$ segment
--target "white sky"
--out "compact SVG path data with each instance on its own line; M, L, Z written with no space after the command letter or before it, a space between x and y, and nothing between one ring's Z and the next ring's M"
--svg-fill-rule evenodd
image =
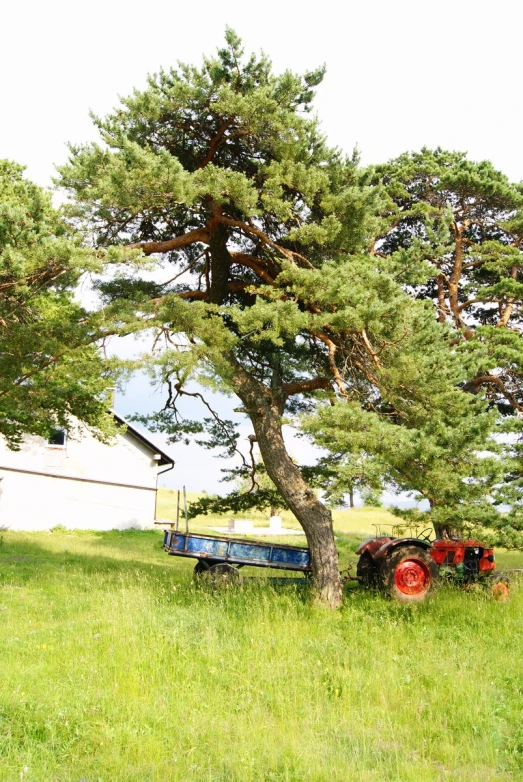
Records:
M197 3L119 0L93 0L74 3L63 0L14 0L2 8L0 155L27 165L27 175L43 186L50 185L55 165L66 160L66 141L80 143L96 138L87 112L108 113L117 103L117 96L145 86L145 76L180 60L196 63L222 45L225 24L234 28L242 37L247 51L265 49L278 71L287 68L300 72L326 62L327 74L315 104L330 142L349 152L357 145L364 164L382 162L403 152L427 145L467 151L472 159L489 159L513 180L523 181L521 84L522 80L521 31L523 14L521 2L472 0L430 2L414 0L306 3L292 0L217 3L203 0ZM189 489L200 490L206 482L213 490L221 463L186 448L181 459L179 446L172 450L179 464L177 485L184 480ZM153 403L143 382L138 381L129 387L122 412L146 408Z

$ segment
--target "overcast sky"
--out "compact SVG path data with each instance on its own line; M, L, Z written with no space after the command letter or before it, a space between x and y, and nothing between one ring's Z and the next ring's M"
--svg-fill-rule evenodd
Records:
M82 142L96 138L88 113L106 114L118 103L118 96L145 86L146 75L175 64L177 60L196 63L221 45L226 24L234 28L243 39L247 51L264 49L278 70L289 68L299 72L326 63L328 73L318 92L315 104L330 142L349 152L357 146L364 164L382 162L407 150L438 146L468 152L472 159L489 159L515 182L523 180L521 84L521 42L522 4L516 0L423 2L414 0L305 3L281 0L182 3L161 1L97 0L82 2L13 0L2 9L0 155L26 164L28 177L49 187L55 166L67 158L66 142ZM171 472L171 485L186 483L189 490L216 490L220 464L205 453L175 445L171 450L178 463L176 479ZM122 413L152 408L161 398L152 396L143 379L137 379L117 401Z

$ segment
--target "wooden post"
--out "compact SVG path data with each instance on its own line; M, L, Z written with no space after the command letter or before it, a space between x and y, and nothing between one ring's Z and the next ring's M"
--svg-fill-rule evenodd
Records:
M184 485L183 489L184 505L185 518L186 528L186 533L188 533L188 514L186 496L186 489Z

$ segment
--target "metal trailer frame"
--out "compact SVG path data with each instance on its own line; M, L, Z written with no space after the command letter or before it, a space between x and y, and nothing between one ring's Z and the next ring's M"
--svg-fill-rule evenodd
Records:
M163 548L171 555L196 559L209 567L220 564L226 564L237 567L250 566L297 571L305 573L311 573L311 557L309 548L246 539L176 530L164 530Z

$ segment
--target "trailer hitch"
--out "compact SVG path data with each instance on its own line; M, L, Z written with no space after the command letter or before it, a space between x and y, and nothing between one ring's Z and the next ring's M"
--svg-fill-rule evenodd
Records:
M351 571L353 567L353 563L349 563L346 569L339 572L340 577L343 585L351 581L360 581L360 577L352 575L350 571Z

